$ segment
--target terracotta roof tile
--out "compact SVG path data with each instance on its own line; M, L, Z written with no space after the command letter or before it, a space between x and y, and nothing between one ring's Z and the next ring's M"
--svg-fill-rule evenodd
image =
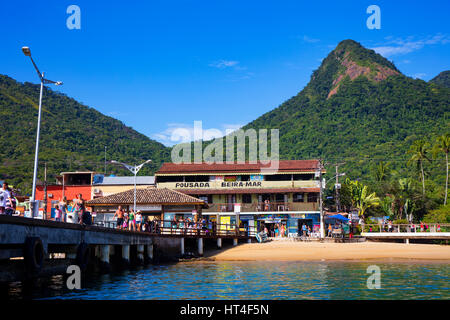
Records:
M156 174L184 173L194 173L209 172L213 173L215 172L219 173L236 172L258 172L265 168L270 168L270 164L263 164L259 162L255 164L246 163L244 164L239 164L235 163L231 164L223 163L215 163L211 164L203 163L199 164L195 163L191 163L187 164L183 163L179 164L173 163L163 163L163 164ZM318 167L318 160L280 160L278 171L282 172L285 171L315 171Z
M180 204L204 204L204 201L180 192L164 188L146 188L144 189L136 189L136 204L159 204L163 205ZM86 201L86 206L99 205L122 205L133 204L134 200L134 188L126 191L95 199Z

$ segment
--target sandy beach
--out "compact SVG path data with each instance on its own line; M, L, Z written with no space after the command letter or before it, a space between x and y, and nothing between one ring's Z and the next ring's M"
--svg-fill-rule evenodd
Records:
M355 260L378 259L407 259L430 260L441 260L450 262L450 246L426 244L411 244L372 242L354 243L329 243L307 242L276 241L265 243L259 243L243 244L223 251L210 257L217 261L301 261L334 260Z

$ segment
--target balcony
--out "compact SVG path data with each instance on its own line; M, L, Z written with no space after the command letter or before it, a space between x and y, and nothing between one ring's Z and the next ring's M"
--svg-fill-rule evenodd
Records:
M272 202L268 204L260 202L262 203L240 203L240 213L251 212L278 212L301 211L319 211L319 206L318 202ZM207 213L210 212L234 212L235 208L235 204L231 203L210 203L208 209L203 209L203 212Z

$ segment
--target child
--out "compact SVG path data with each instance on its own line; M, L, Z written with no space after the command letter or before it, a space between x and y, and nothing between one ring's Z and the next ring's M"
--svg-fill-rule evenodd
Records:
M60 208L59 209L59 205L55 205L55 221L61 222L62 212Z

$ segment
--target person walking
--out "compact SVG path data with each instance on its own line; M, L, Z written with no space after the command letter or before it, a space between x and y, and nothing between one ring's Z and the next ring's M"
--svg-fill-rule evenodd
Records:
M327 236L330 237L332 236L332 226L330 223L328 226L328 232Z
M121 229L123 228L124 216L124 211L123 211L121 206L119 205L117 210L116 210L114 215L113 218L117 217L116 227L117 229Z

